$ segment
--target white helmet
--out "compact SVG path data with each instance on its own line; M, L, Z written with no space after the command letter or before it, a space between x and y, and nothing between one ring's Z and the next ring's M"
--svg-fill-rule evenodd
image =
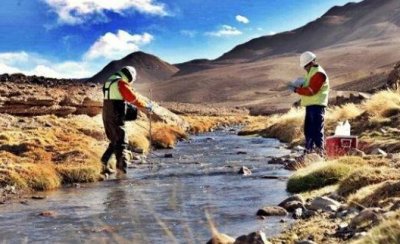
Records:
M300 66L303 68L316 59L316 55L313 53L309 51L308 51L301 54L300 59Z
M135 68L131 66L127 66L123 67L120 71L121 74L127 78L129 82L133 82L136 81L137 76L137 72Z

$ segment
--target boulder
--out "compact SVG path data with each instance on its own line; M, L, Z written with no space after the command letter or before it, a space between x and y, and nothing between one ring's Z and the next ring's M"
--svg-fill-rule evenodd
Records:
M267 239L265 233L261 231L256 231L258 232L254 232L248 235L245 235L238 237L234 243L235 244L270 244L270 243Z
M252 171L248 168L246 166L242 166L238 172L238 174L240 174L244 176L248 176L252 174Z
M384 157L387 157L388 155L385 151L379 148L377 148L373 150L372 153L372 154L377 155Z
M215 233L212 238L206 243L208 244L233 244L235 241L235 239L225 234L221 233Z
M318 197L313 200L312 200L311 204L307 206L308 209L317 211L320 210L327 212L335 212L340 208L341 204L337 201L328 197Z
M382 216L383 210L379 208L368 208L363 210L360 213L352 219L349 225L349 227L353 229L357 229L365 226L369 226L377 224L381 220Z
M304 207L304 204L305 202L302 196L300 195L294 195L289 197L280 203L279 202L278 206L282 207L288 211L288 212L292 212L296 209L302 207Z
M278 206L269 206L258 210L256 214L256 215L261 217L272 216L285 216L289 213L283 208Z

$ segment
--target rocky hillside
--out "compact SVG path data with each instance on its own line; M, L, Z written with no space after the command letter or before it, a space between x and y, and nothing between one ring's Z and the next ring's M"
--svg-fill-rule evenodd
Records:
M339 7L334 7L318 19L298 29L274 35L257 38L236 47L215 60L195 60L176 65L180 70L171 78L153 88L154 95L158 100L175 102L198 103L208 102L221 104L227 106L239 106L251 109L263 107L271 111L280 111L288 108L298 97L287 93L285 89L286 83L305 73L298 65L298 58L300 51L311 50L316 52L319 61L327 71L330 77L333 89L340 91L370 91L381 87L394 64L400 60L400 53L392 50L397 50L400 43L400 0L365 0L359 3L352 3Z
M265 36L257 38L236 47L219 58L214 62L227 62L227 60L246 61L257 59L266 58L273 55L277 55L294 52L296 53L308 50L313 50L348 42L366 39L382 39L394 36L398 36L400 32L400 1L396 0L365 0L359 3L349 3L341 7L336 6L331 9L320 18L300 28L290 31L271 36Z
M112 61L106 66L98 73L89 79L90 82L97 83L101 83L105 80L111 75L123 67L128 65L133 66L137 69L139 78L141 83L148 83L161 81L169 78L177 72L178 68L162 60L155 56L142 52L136 52L127 56L120 60Z

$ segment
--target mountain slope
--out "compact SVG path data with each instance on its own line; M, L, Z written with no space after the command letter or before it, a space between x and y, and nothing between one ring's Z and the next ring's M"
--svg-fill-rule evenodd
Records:
M127 56L120 60L112 61L106 66L98 73L88 80L95 83L100 83L105 81L108 77L123 67L128 65L133 66L137 69L139 79L141 83L150 83L165 80L169 78L178 71L178 68L164 61L153 55L148 54L143 52L136 52Z
M307 50L316 51L319 61L327 71L330 77L333 88L342 84L387 71L400 59L400 53L397 49L400 45L400 0L366 0L359 3L351 3L341 7L335 7L329 10L324 16L296 30L275 35L257 38L236 47L216 60L200 60L179 64L180 71L171 78L152 88L154 97L163 101L173 101L195 103L221 103L225 105L244 106L261 106L275 108L288 106L299 97L285 93L285 83L299 76L304 75L304 71L298 65L298 57L300 52ZM361 88L370 86L366 83L356 87Z
M302 27L295 30L282 33L272 36L266 36L254 39L248 42L238 46L223 55L214 62L218 62L230 60L241 61L246 61L263 58L274 55L279 55L284 53L299 52L318 49L330 46L362 39L368 39L377 38L381 39L399 35L400 31L400 0L366 0L359 3L350 3L342 7L334 7L331 9L320 18Z

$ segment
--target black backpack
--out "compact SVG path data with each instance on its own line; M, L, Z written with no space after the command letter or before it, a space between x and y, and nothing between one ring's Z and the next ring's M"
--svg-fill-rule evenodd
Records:
M138 111L137 107L131 104L127 103L126 104L127 108L126 110L125 121L133 121L137 119L138 115Z

